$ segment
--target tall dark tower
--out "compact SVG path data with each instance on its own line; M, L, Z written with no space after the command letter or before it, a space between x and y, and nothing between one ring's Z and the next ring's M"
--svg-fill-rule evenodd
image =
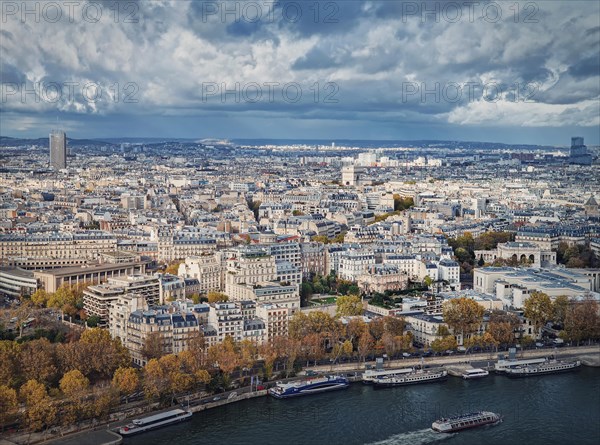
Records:
M586 165L591 165L592 161L592 156L587 152L587 148L584 144L584 137L571 137L571 145L569 155L569 163L573 164Z
M50 156L50 164L55 170L66 169L66 159L67 151L66 136L65 132L58 130L53 130L50 134L49 138Z

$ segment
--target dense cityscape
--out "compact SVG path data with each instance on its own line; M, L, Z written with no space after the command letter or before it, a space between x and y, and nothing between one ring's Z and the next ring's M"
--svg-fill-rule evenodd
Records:
M0 85L0 445L227 444L351 445L480 444L595 444L600 442L600 43L598 2L286 1L171 1L39 2L2 2Z
M579 344L600 339L600 228L597 166L592 163L597 154L574 136L570 148L457 146L425 142L408 147L399 142L365 150L349 141L335 144L242 145L228 141L110 143L69 140L63 131L53 131L45 144L3 138L2 207L0 290L4 294L2 360L4 422L37 430L82 423L89 419L114 419L135 400L166 406L181 397L197 402L213 393L241 387L266 387L274 378L296 376L304 366L366 361L501 350L517 344L524 349L559 342ZM25 412L18 414L16 391L25 395ZM99 348L104 360L89 361Z

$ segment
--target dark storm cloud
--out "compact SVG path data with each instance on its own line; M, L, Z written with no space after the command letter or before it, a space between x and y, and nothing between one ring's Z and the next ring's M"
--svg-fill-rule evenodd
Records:
M71 24L64 16L59 23L8 21L2 30L2 82L95 82L107 91L117 90L90 104L79 90L71 100L60 100L56 104L15 101L14 97L1 105L4 111L16 113L2 131L35 129L44 112L59 110L79 124L101 118L115 129L123 119L110 119L116 115L155 122L172 117L171 128L178 132L195 131L184 126L187 117L215 115L209 130L228 129L232 118L248 127L275 119L282 125L278 132L308 130L292 123L297 120L320 129L319 120L348 124L357 132L377 128L390 135L409 123L423 128L434 124L454 135L455 128L465 129L480 125L506 128L598 125L600 31L598 2L518 2L519 17L514 15L514 3L479 1L479 7L460 2L342 1L233 1L223 2L158 0L129 2L101 1L105 16L96 24L80 19ZM294 101L281 94L283 84L301 84L302 100ZM262 100L254 102L240 93L249 84L262 85ZM502 20L492 21L485 7L495 4L502 8ZM125 84L136 85L135 102L124 102ZM455 100L447 96L454 85L469 86ZM219 93L206 98L206 85L229 91L229 97ZM535 94L525 103L521 87L536 86ZM483 97L490 84L502 86L493 97ZM273 101L263 84L278 82ZM17 114L39 113L35 119L17 120ZM334 101L326 101L328 86L335 85ZM460 21L453 19L455 4L462 5ZM119 8L119 20L114 21L114 9Z

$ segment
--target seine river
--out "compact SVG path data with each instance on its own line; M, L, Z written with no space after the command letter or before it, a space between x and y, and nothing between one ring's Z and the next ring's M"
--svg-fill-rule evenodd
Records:
M124 444L141 445L191 445L202 444L221 445L284 445L413 445L434 443L467 445L520 444L534 445L567 444L579 445L600 443L600 369L583 367L579 372L514 380L501 376L495 376L473 381L450 377L447 382L377 390L358 383L346 390L279 401L269 397L248 400L194 414L191 421L124 440ZM474 410L491 410L504 416L503 423L448 435L435 433L429 429L432 421L442 416L468 412Z

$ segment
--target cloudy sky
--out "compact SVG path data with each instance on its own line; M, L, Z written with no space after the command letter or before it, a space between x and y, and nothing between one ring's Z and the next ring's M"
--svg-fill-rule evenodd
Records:
M476 2L417 1L239 1L217 2L168 0L79 2L29 2L25 11L22 2L2 1L2 22L0 28L2 98L0 132L2 136L41 137L59 123L71 137L181 137L364 139L449 139L568 145L571 136L584 135L588 144L600 144L600 1Z

